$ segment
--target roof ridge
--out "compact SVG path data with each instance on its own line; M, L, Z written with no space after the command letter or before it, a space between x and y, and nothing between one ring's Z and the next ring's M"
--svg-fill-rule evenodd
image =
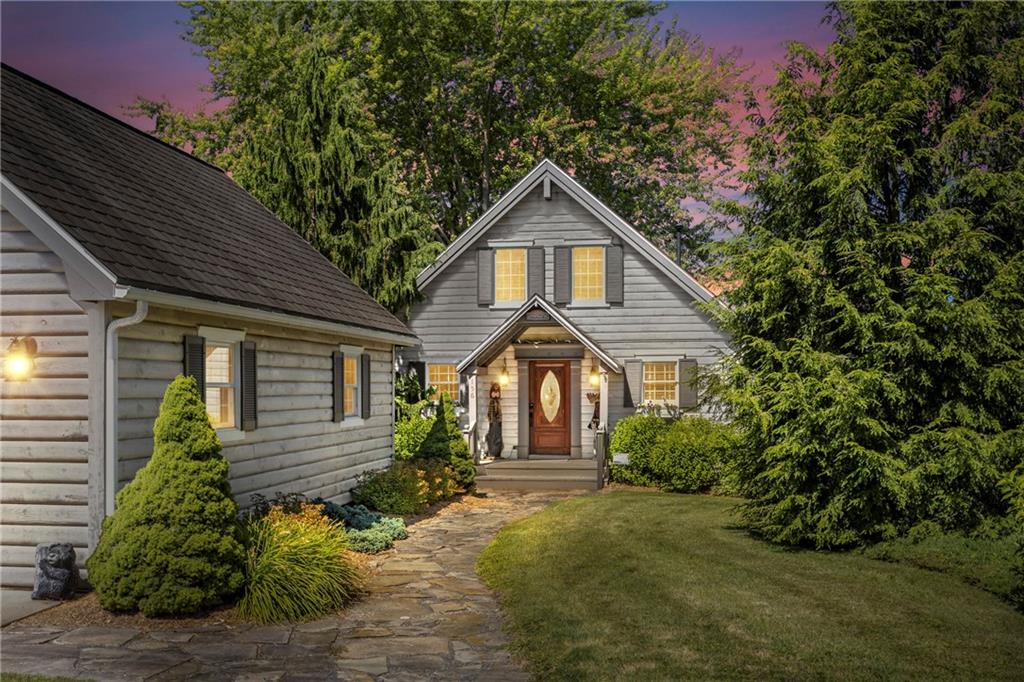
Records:
M25 79L38 86L62 98L72 102L114 123L127 129L136 134L176 152L194 161L209 167L223 174L227 175L226 171L215 164L200 158L182 149L107 113L92 105L56 87L18 69L5 62L0 62L0 67L5 72L10 72Z

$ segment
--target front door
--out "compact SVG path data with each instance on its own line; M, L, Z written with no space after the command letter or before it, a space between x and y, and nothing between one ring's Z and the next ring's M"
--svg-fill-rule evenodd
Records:
M530 412L530 454L543 454L570 455L569 407L570 395L568 390L570 371L569 361L531 361L529 370Z

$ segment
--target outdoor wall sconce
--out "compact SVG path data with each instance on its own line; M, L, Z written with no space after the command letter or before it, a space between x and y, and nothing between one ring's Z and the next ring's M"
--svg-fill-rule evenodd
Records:
M499 385L502 387L508 386L510 380L507 365L507 361L503 360L503 366L498 379Z
M30 379L35 367L35 357L37 350L37 341L31 337L15 337L11 342L7 351L4 364L4 371L6 379L12 381L24 381Z
M589 375L589 383L591 387L598 387L600 384L600 374L596 362L592 360L592 363Z

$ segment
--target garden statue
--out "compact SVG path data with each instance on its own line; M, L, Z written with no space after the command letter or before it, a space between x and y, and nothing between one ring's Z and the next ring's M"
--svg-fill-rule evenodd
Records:
M41 600L61 600L69 598L78 586L80 578L76 562L76 554L72 545L67 543L37 545L35 555L35 570L34 589L30 598Z
M490 456L495 457L500 457L503 449L503 445L500 402L501 396L501 388L499 383L495 382L491 384L489 404L487 415L489 423L489 427L486 439L487 451Z

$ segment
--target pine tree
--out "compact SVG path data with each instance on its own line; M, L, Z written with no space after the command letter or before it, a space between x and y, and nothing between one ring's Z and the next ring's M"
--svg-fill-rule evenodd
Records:
M971 528L987 515L1005 513L999 482L1021 461L1024 420L1024 200L1024 84L1019 69L1024 60L1024 6L1013 3L841 3L830 12L839 37L824 56L794 44L771 92L773 111L766 118L755 112L749 173L754 200L743 235L733 244L727 270L741 285L729 295L731 309L721 314L737 349L722 393L749 434L752 455L740 462L748 522L765 535L781 542L841 547L890 536L925 518L951 528Z
M221 456L219 439L212 428L194 378L179 376L167 387L154 428L154 453L149 461L117 495L117 510L104 520L99 543L87 562L89 577L104 608L116 611L140 611L149 616L192 613L216 605L240 590L243 583L243 549L237 537L236 521L237 509L228 484L228 462Z

